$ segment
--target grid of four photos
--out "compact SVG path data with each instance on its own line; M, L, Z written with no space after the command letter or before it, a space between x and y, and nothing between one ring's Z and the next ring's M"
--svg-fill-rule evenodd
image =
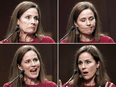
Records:
M14 1L10 0L8 1L0 1L1 7L0 11L2 12L0 15L1 23L0 27L2 31L0 35L0 50L1 60L0 64L1 64L0 68L1 70L0 74L1 78L0 86L3 87L115 87L116 83L115 76L116 78L115 61L116 61L115 56L116 41L115 28L115 17L116 11L114 10L116 7L115 5L116 1L100 0L102 1L94 0L28 0L30 1L18 0Z

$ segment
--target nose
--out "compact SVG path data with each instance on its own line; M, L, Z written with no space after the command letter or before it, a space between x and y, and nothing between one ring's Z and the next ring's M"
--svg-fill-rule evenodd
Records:
M91 25L91 24L90 20L87 20L86 25L89 25L87 26Z
M35 66L36 65L34 61L32 61L32 66Z
M82 70L86 68L86 66L83 62L82 69Z
M35 24L35 21L33 17L31 20L30 20L32 24Z

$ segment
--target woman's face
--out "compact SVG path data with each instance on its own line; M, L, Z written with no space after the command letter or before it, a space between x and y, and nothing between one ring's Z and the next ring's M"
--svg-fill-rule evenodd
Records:
M93 57L90 53L86 52L84 52L80 54L78 61L78 67L81 73L82 77L86 80L94 79L97 68L101 65L100 64L99 61L97 64L96 62L93 58Z
M26 78L35 79L38 77L40 70L40 62L37 55L34 51L31 50L27 52L23 57L21 64L21 67L19 64L18 67L20 70L24 69L25 70L24 74Z
M95 29L95 22L96 22L93 11L90 9L86 9L82 11L79 15L76 22L74 22L75 26L79 28L80 32L83 34L88 35L92 34Z
M37 9L33 8L31 8L29 9L23 13L21 17L17 20L17 25L19 25L21 33L22 32L28 34L34 34L36 32L39 21L38 20L39 18Z

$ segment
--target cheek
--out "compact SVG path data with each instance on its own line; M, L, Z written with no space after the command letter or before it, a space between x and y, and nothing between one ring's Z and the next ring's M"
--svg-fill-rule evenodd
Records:
M96 22L95 20L94 21L93 20L91 24L93 25L91 26L95 26Z
M78 22L77 24L79 28L79 30L84 30L85 28L85 23L83 22Z
M23 26L21 27L26 26L27 23L28 25L28 20L23 18L19 20L19 25L22 25L19 27Z
M89 69L90 72L94 74L96 71L96 66L90 66Z
M30 66L29 64L23 64L22 67L24 70L29 70Z

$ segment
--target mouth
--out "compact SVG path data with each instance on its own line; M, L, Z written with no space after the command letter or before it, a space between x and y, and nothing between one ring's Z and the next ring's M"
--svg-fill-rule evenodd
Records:
M83 72L83 76L86 76L88 73L89 72Z
M36 69L31 69L30 72L36 72L38 70Z
M35 27L30 27L31 29L35 29Z

